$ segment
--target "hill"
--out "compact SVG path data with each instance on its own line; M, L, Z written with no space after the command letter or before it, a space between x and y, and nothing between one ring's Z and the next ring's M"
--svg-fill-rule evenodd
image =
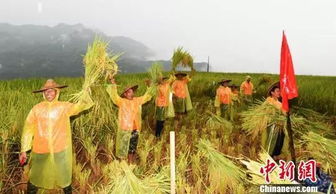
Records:
M122 73L139 72L144 72L150 66L151 61L146 60L155 54L147 46L140 42L127 37L119 36L109 36L101 32L87 28L81 24L70 25L64 24L59 24L53 27L46 26L26 25L16 26L8 24L0 24L0 79L4 79L24 77L44 77L67 76L80 76L84 70L82 63L82 57L85 53L88 45L97 35L109 42L110 47L110 51L123 54L119 62L120 69ZM169 61L162 61L166 68L169 69ZM204 66L204 63L201 63L195 66Z

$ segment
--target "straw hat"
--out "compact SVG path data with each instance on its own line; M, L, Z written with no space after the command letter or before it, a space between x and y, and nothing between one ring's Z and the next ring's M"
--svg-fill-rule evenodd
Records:
M234 84L233 83L230 87L234 89L236 89L240 87Z
M251 79L251 76L247 75L246 78L246 80Z
M271 96L271 92L274 88L278 87L276 88L280 88L280 82L278 81L274 83L269 87L269 88L267 92L267 96Z
M122 96L124 96L124 95L127 91L131 89L135 92L138 88L138 85L132 85L127 87L126 87L122 93Z
M64 88L69 86L65 85L60 85L56 83L53 79L48 79L44 85L40 90L36 90L32 92L35 93L37 93L47 91L45 90L51 89L60 88L58 89Z
M228 83L232 81L233 80L226 79L224 79L219 82L217 83L221 84L227 82Z
M161 80L163 81L169 79L169 77L162 77Z
M178 76L183 76L183 77L187 75L188 74L181 72L177 72L179 73L175 73L176 78Z

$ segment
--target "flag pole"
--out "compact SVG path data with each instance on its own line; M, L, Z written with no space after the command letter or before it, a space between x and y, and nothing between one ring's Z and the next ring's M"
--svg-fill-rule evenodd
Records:
M289 138L289 145L291 154L291 158L295 166L294 175L295 180L298 181L297 171L296 158L295 150L294 145L293 131L292 128L290 116L291 105L291 101L289 99L288 103L288 107L289 107L287 114L287 130Z

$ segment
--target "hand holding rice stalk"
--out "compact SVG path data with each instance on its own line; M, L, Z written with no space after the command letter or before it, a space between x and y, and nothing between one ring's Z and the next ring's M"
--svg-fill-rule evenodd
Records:
M85 78L82 91L76 94L74 94L73 99L74 101L78 101L82 99L86 92L89 91L90 87L96 84L102 83L109 78L113 78L117 74L118 66L116 62L120 56L120 54L116 55L112 55L107 53L108 44L99 38L96 38L90 47L89 45L86 53L83 60L84 65L85 69Z
M177 67L179 66L179 65L183 67L187 67L191 68L191 72L194 73L195 71L193 64L193 58L188 51L184 51L182 47L178 47L174 52L172 59L172 71L175 72Z

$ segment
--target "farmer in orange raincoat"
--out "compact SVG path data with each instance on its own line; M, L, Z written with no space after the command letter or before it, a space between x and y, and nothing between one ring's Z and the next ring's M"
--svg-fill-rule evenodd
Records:
M149 87L144 95L140 97L135 97L134 95L139 85L134 85L126 88L122 93L120 97L117 92L117 87L114 78L110 78L111 84L107 86L107 91L111 98L114 104L118 106L118 129L116 143L116 156L123 159L127 157L129 163L134 163L139 134L141 129L141 121L142 105L151 100L153 93L153 87Z
M231 103L229 104L230 120L232 121L236 118L237 114L240 110L241 106L241 97L239 93L239 86L233 84L230 86L232 94L231 97Z
M188 84L191 80L191 78L185 73L180 72L175 74L176 79L173 83L172 85L173 93L173 100L175 112L178 120L176 124L181 121L182 119L182 115L184 115L188 113L188 112L192 110L192 104L188 88ZM178 129L177 125L176 126Z
M243 81L240 87L240 91L243 98L245 102L245 103L249 103L253 101L253 97L254 89L253 83L251 82L251 78L250 76L246 76L246 78L244 82Z
M157 93L155 101L156 109L155 113L156 121L156 131L155 133L156 137L160 137L162 131L164 127L164 123L167 118L175 116L174 112L174 108L172 100L172 96L171 85L172 81L174 81L174 77L164 77L159 80L159 82L157 88Z
M219 115L226 119L229 119L229 114L228 110L232 100L232 92L229 86L229 82L232 80L224 79L218 83L220 84L220 85L216 91L215 104L217 115Z
M72 193L71 183L72 177L72 142L70 122L70 117L77 115L81 112L90 108L94 104L86 90L81 100L75 104L74 103L58 101L58 98L60 94L60 89L68 86L58 85L54 80L49 79L40 90L34 91L34 93L42 92L45 100L34 106L29 113L24 126L21 141L21 152L19 157L21 165L27 162L27 151L31 150L31 164L29 174L29 180L26 193L33 194L37 193L38 188L49 189L63 188L65 194Z

